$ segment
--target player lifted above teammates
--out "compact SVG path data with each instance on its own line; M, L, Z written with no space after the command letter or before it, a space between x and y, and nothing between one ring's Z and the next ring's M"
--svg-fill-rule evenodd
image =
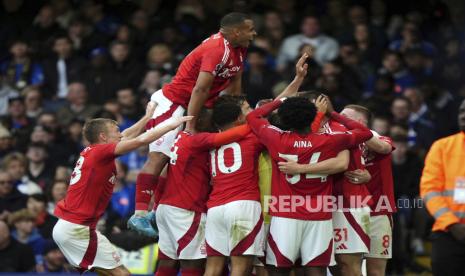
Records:
M178 117L182 116L186 109L188 115L197 116L202 106L211 107L220 92L224 90L231 94L240 94L241 88L241 77L247 48L256 35L253 21L243 13L231 13L224 16L221 20L219 32L211 36L194 49L182 62L172 82L167 84L163 88L152 95L151 101L157 105L152 119L147 125L147 129L160 127ZM156 232L152 228L146 215L149 202L161 171L167 162L170 150L179 130L179 128L168 133L158 140L150 145L150 152L147 160L137 178L136 191L136 213L128 223L129 227L149 236L155 236ZM196 120L191 120L186 127L186 131L194 134Z

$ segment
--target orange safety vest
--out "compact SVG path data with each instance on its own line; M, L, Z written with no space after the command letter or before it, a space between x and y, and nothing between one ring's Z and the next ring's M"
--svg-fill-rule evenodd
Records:
M435 218L435 222L432 231L447 231L447 227L455 223L465 223L465 203L458 203L454 201L454 191L459 180L463 183L465 176L465 134L461 131L460 133L440 139L433 144L425 159L425 165L421 179L420 188L420 194L430 214Z

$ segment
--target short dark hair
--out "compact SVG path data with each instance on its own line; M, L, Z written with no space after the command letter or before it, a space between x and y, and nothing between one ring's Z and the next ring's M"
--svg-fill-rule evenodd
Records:
M251 18L247 15L243 13L236 12L232 12L222 17L221 21L220 22L220 27L222 28L233 27L241 24L246 20L250 19Z
M316 109L315 105L305 98L299 97L293 97L285 100L278 110L278 114L281 122L286 128L292 129L300 131L309 128L315 117L316 113Z
M83 128L83 134L89 143L93 144L97 142L98 142L98 137L101 132L103 132L107 131L107 126L108 124L112 124L117 125L117 122L113 120L104 118L99 118L95 119L92 119L86 122Z
M238 104L239 106L241 105L247 100L245 96L241 95L230 95L226 94L219 97L218 98L215 103L216 104L221 104L226 102L230 102Z
M367 122L367 123L371 122L372 118L372 114L370 110L366 107L361 105L351 104L349 105L347 105L343 108L346 108L351 109L363 115L365 118Z
M214 104L212 115L212 122L216 128L220 128L225 126L237 120L242 113L240 104L237 101L223 100Z

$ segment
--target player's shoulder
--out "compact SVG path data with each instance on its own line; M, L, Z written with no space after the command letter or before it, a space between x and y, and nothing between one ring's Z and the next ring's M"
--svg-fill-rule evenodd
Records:
M224 52L228 43L221 34L222 33L217 33L212 35L201 43L199 49L205 51L207 50L212 51L222 51Z

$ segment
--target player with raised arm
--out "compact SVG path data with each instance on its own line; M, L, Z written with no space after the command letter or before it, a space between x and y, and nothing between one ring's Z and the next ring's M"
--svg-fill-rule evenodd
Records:
M139 135L145 123L151 116L153 112L153 105L149 103L146 115L132 127L121 133L116 122L109 119L93 119L85 123L82 133L90 144L82 151L71 176L69 187L65 198L57 204L54 214L59 218L53 230L53 238L71 265L77 267L80 271L93 270L100 274L107 275L129 275L129 271L120 263L120 257L115 248L96 228L97 222L103 214L108 204L112 194L116 176L115 158L152 142L171 130L175 129L193 117L188 116L178 118L160 128L148 131Z
M362 151L364 144L360 144L346 151L350 154L347 169L342 171L352 172L358 176L347 179L342 172L334 176L334 188L333 192L340 204L344 209L333 212L333 222L335 249L335 255L338 266L331 269L337 275L342 275L357 276L361 275L361 263L363 254L369 252L370 244L369 230L370 206L372 202L370 199L370 192L365 184L370 180L371 176L364 166ZM368 110L360 106L353 105L349 105L342 111L337 120L325 117L321 130L328 133L349 131L361 123L366 126L370 115ZM314 164L299 164L295 162L280 162L280 170L286 173L332 173L338 166L334 160L327 160ZM315 105L319 105L324 96L319 96ZM333 110L328 98L329 107L328 112L330 115ZM345 119L342 115L348 117L348 113L354 121Z
M205 236L206 204L210 190L209 153L210 149L235 141L250 133L250 128L245 124L220 133L201 133L193 134L183 131L179 133L172 148L168 170L167 181L156 211L156 218L159 231L159 261L156 276L163 276L176 275L178 263L180 261L181 275L203 275L206 255ZM200 132L210 129L210 115L206 112L202 112L196 126L196 130Z
M243 63L246 57L246 49L256 35L253 21L245 14L234 12L224 16L221 20L220 31L205 40L197 47L182 61L176 74L171 83L167 84L152 95L151 101L157 104L152 120L147 124L147 129L160 127L174 119L183 115L186 110L188 115L197 116L203 106L211 107L220 92L225 90L231 94L240 94ZM137 178L136 191L136 211L129 221L128 226L143 234L150 236L156 236L156 232L149 222L150 216L146 216L149 202L161 171L167 162L171 147L180 129L179 128L168 133L156 141L150 144L148 158ZM186 132L195 133L196 118L186 124Z
M333 254L332 213L321 206L322 198L332 196L332 177L327 175L300 174L288 175L281 173L278 168L278 162L288 159L294 160L300 163L314 163L334 157L341 151L354 146L372 137L371 132L365 128L355 129L350 133L319 134L310 132L310 125L316 114L315 106L306 98L289 98L283 102L276 100L252 112L246 117L253 131L267 148L272 159L273 172L272 179L272 201L269 205L269 210L272 217L267 247L266 261L271 275L282 275L288 272L299 257L308 275L326 275L326 267L330 264ZM270 125L263 117L279 106L278 113L282 124L288 127L291 131L283 131ZM318 210L309 210L309 206Z

